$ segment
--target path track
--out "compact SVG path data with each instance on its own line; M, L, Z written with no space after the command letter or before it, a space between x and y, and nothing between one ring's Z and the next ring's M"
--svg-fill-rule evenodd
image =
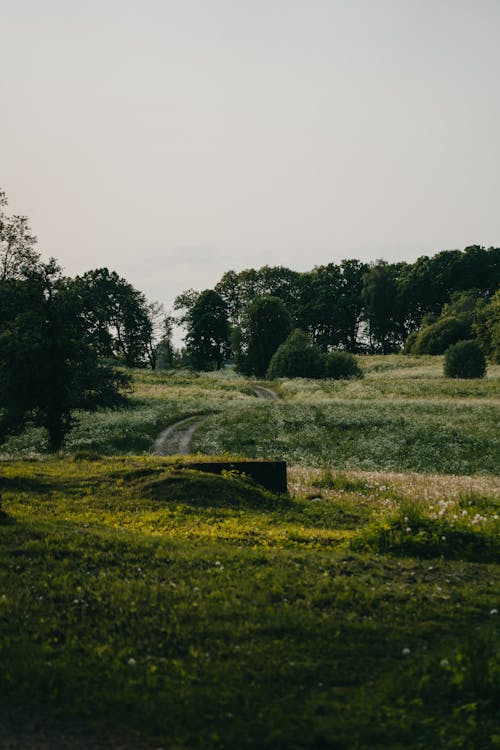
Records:
M261 386L252 386L251 389L259 398L275 400L279 400L279 397L277 393L271 389Z
M167 427L159 436L153 444L152 453L158 455L168 455L185 454L189 453L189 448L193 434L203 422L207 419L209 415L199 415L186 418Z
M152 449L152 453L156 455L167 455L188 454L192 438L195 432L210 415L197 415L191 417L185 418L171 425L162 431L154 443ZM278 401L279 397L274 390L261 386L251 386L252 390L258 398Z

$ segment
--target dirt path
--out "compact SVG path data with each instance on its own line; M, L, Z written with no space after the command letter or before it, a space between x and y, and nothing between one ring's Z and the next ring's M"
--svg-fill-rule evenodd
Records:
M252 386L252 390L259 398L275 400L279 400L279 397L277 393L271 389L261 386Z
M189 453L189 448L193 434L210 415L198 415L186 418L167 427L159 436L153 444L152 453L158 455L166 455L185 454Z
M156 455L167 455L188 454L192 438L195 432L208 417L210 415L196 415L179 421L171 425L164 430L155 441L152 448L152 453ZM272 400L280 400L276 392L268 388L258 385L250 387L258 398Z

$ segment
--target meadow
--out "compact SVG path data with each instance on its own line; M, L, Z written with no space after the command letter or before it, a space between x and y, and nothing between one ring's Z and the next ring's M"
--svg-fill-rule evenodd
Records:
M498 695L500 690L499 625L500 479L498 475L499 368L491 368L484 382L443 380L440 358L374 357L363 359L364 380L347 382L281 381L266 384L280 393L280 402L257 400L248 382L233 374L136 373L131 407L119 412L83 413L62 454L48 456L41 431L31 428L2 447L0 535L0 746L7 748L233 749L237 748L366 750L387 748L488 750L500 746ZM178 459L148 455L154 438L168 423L199 412L211 415L195 436L193 451L287 458L289 465L289 495L276 497L233 474L218 477L182 469Z

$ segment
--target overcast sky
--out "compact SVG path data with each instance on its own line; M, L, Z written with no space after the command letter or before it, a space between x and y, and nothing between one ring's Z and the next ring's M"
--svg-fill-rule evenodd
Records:
M7 193L11 211L28 215L44 254L56 256L69 275L104 265L119 272L147 295L170 306L176 294L188 287L202 289L213 286L225 270L281 264L300 270L344 258L403 260L471 244L500 245L500 0L85 0L0 0L0 185Z

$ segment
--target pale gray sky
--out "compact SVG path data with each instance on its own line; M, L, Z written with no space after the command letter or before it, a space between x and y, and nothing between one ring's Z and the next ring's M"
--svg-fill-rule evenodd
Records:
M28 215L43 251L56 257L70 275L104 265L118 271L149 296L170 306L175 295L187 287L202 289L213 285L225 270L279 263L300 270L347 257L414 260L420 254L472 244L500 245L500 0L125 0L0 0L0 185L8 194L11 210Z

